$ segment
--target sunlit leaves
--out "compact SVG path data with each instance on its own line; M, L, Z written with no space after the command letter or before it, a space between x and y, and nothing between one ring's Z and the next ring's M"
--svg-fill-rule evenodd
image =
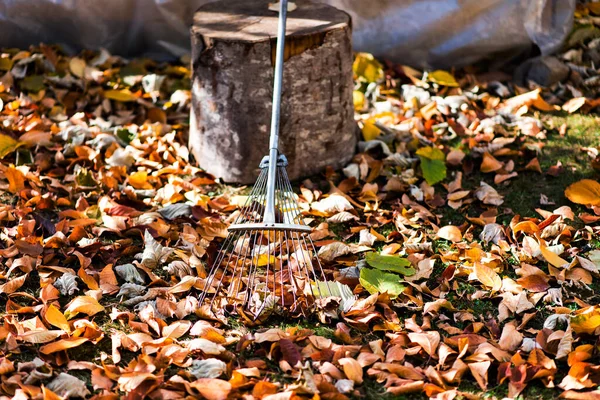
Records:
M72 318L78 314L81 313L91 316L104 311L104 307L94 298L89 296L79 296L74 299L69 305L65 311L65 316L68 320Z
M104 91L104 96L105 98L121 102L131 102L135 101L139 98L128 89L122 89L120 90L108 90Z
M395 298L404 291L405 286L400 283L400 276L396 274L386 272L376 269L363 268L360 272L360 283L365 289L371 293L387 293L391 298Z
M497 291L501 288L502 282L500 277L493 269L489 267L484 264L477 262L474 266L474 270L476 278L485 286L493 291Z
M381 63L373 57L373 55L366 53L360 53L356 55L353 65L353 71L355 75L359 78L363 79L367 82L375 82L383 78L383 67Z
M452 74L446 71L442 70L436 70L427 74L428 80L432 82L442 86L457 87L460 85L458 83Z
M567 187L565 191L565 196L571 201L578 204L598 206L600 203L600 183L594 180L588 179L583 179Z
M16 140L12 137L8 135L4 134L0 134L0 159L3 159L6 155L11 153L17 149L20 145L19 141Z
M373 252L371 252L366 255L365 259L368 264L372 267L381 270L385 271L396 272L406 276L410 276L414 274L415 270L407 259L402 258L395 256L383 255Z

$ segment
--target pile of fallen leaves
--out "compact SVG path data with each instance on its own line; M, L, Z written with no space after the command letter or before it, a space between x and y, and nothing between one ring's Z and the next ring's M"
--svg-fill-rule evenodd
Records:
M340 399L369 394L363 383L376 382L391 394L420 393L439 399L474 396L459 389L462 382L476 382L482 391L501 384L515 397L533 381L546 386L568 398L598 398L600 368L596 363L600 318L597 295L600 253L590 245L599 238L600 184L589 178L566 188L566 196L578 206L554 208L542 195L536 219L512 215L495 186L508 184L520 173L535 179L542 172L538 158L547 130L531 111L555 111L540 88L529 91L512 85L504 98L498 90L506 85L464 73L458 78L446 71L419 72L403 66L384 66L367 54L356 55L354 102L363 136L359 152L345 169L302 182L298 199L329 277L339 282L340 309L311 316L299 326L293 321L283 328L276 315L265 322L269 327L245 326L233 316L225 323L204 319L197 300L207 267L227 233L230 217L243 203L244 188L223 186L189 162L185 140L190 99L188 67L142 60L127 61L102 51L69 58L53 47L43 46L25 51L5 51L0 58L0 123L1 268L0 393L8 398L196 398L213 400L242 397L268 400L298 398ZM486 177L474 190L463 188L462 178L476 169ZM450 210L467 216L461 225L441 224Z

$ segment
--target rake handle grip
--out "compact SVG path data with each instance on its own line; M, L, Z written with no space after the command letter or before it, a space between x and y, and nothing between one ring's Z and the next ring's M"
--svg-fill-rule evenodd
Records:
M279 126L280 126L281 98L283 74L283 64L287 11L287 0L280 0L277 40L276 55L274 75L273 100L269 150L269 167L267 179L267 191L264 218L264 223L275 223L275 183L277 167Z

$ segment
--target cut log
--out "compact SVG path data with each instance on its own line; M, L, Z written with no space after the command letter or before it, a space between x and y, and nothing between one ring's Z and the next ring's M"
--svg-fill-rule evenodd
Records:
M260 160L268 151L278 13L268 9L268 1L222 0L204 5L195 14L191 30L192 44L192 108L190 125L189 146L196 160L203 169L227 182L252 183L257 176ZM353 156L357 139L352 97L353 86L352 73L351 23L346 13L326 5L302 1L297 3L297 9L288 13L286 38L280 133L280 150L289 160L288 173L292 180L321 172L327 166L338 168L345 165Z

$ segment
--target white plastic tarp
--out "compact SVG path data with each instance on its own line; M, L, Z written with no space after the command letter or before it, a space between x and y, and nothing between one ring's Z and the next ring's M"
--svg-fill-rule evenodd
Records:
M436 66L465 65L493 55L512 56L537 46L543 54L549 54L558 49L570 30L576 0L319 0L345 10L353 17L353 41L356 50L370 52L393 61L414 66ZM194 11L209 0L0 0L0 46L25 48L31 44L58 43L71 52L87 49L107 48L112 53L127 56L147 56L158 59L178 57L190 51L189 29Z

